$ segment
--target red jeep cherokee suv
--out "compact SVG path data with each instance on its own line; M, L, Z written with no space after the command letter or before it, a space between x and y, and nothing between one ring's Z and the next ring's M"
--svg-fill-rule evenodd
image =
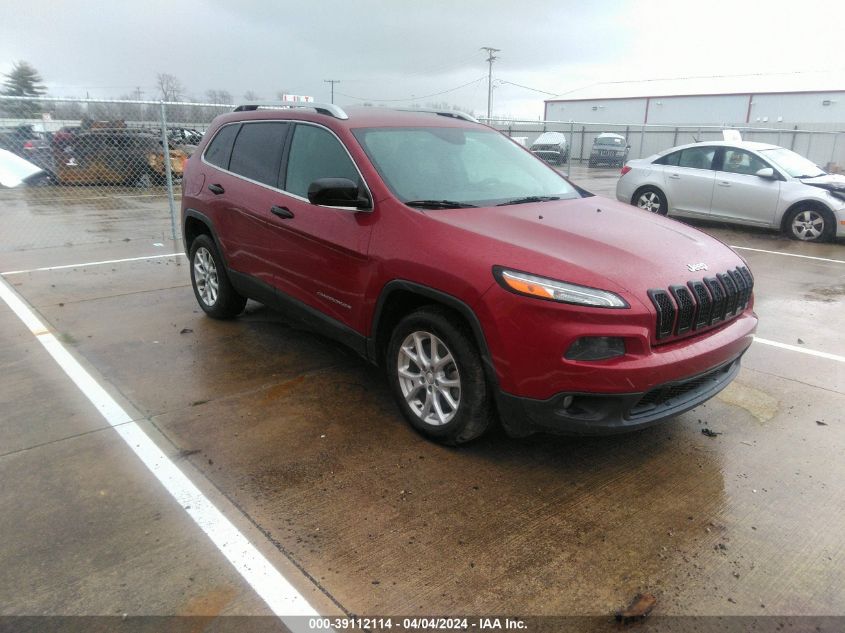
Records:
M743 260L724 244L691 227L582 190L504 135L460 113L360 108L346 112L335 105L299 104L271 107L243 106L215 120L184 170L182 211L183 231L196 299L212 318L232 318L243 310L247 297L283 310L310 328L337 339L385 369L399 408L416 430L445 443L461 443L480 436L496 415L510 435L522 436L538 430L574 434L595 434L639 429L688 410L716 394L732 380L755 332L751 275Z

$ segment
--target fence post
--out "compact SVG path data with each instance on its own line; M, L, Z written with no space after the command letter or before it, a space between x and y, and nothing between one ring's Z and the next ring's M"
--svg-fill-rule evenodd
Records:
M578 165L584 165L584 138L587 132L587 126L582 124L581 129L581 147L578 148Z
M574 122L570 120L570 132L569 147L567 165L567 177L571 177L571 167L573 159L574 141Z
M645 130L645 125L641 126L641 131L639 149L637 158L642 158L642 154L644 138Z
M171 231L173 241L177 240L177 222L170 157L166 120L166 108L164 100L160 101L160 115L163 155L168 198L171 218Z

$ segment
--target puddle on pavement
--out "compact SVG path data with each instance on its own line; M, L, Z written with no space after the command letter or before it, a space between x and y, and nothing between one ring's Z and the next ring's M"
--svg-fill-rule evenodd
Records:
M746 410L759 422L763 423L769 421L777 414L779 407L779 401L765 392L736 380L716 396L719 400Z

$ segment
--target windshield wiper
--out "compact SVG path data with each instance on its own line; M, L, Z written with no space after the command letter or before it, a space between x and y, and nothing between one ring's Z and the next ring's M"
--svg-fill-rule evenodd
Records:
M434 209L461 208L476 208L477 205L448 200L416 200L414 201L408 201L404 202L407 206Z
M528 196L526 197L513 199L496 205L497 206L504 206L528 203L532 203L549 201L554 200L558 200L561 198L558 196Z

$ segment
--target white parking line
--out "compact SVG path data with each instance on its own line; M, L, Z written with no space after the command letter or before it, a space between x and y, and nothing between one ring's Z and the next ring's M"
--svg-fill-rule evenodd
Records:
M128 414L67 350L42 322L25 301L6 281L0 278L0 297L21 320L56 362L144 464L270 608L292 630L306 630L302 620L294 620L295 616L317 616L318 614L305 598L290 583L165 454Z
M77 268L137 261L180 256L185 257L186 255L180 251L176 253L164 254L109 260L64 265L21 270L16 270L4 272L0 272L0 275L5 276L47 271Z
M815 350L761 338L755 336L753 341L766 345L814 356L845 363L845 356Z
M730 248L734 249L751 251L784 256L834 263L845 264L845 260L841 260L825 258L775 251L733 245L729 245Z

